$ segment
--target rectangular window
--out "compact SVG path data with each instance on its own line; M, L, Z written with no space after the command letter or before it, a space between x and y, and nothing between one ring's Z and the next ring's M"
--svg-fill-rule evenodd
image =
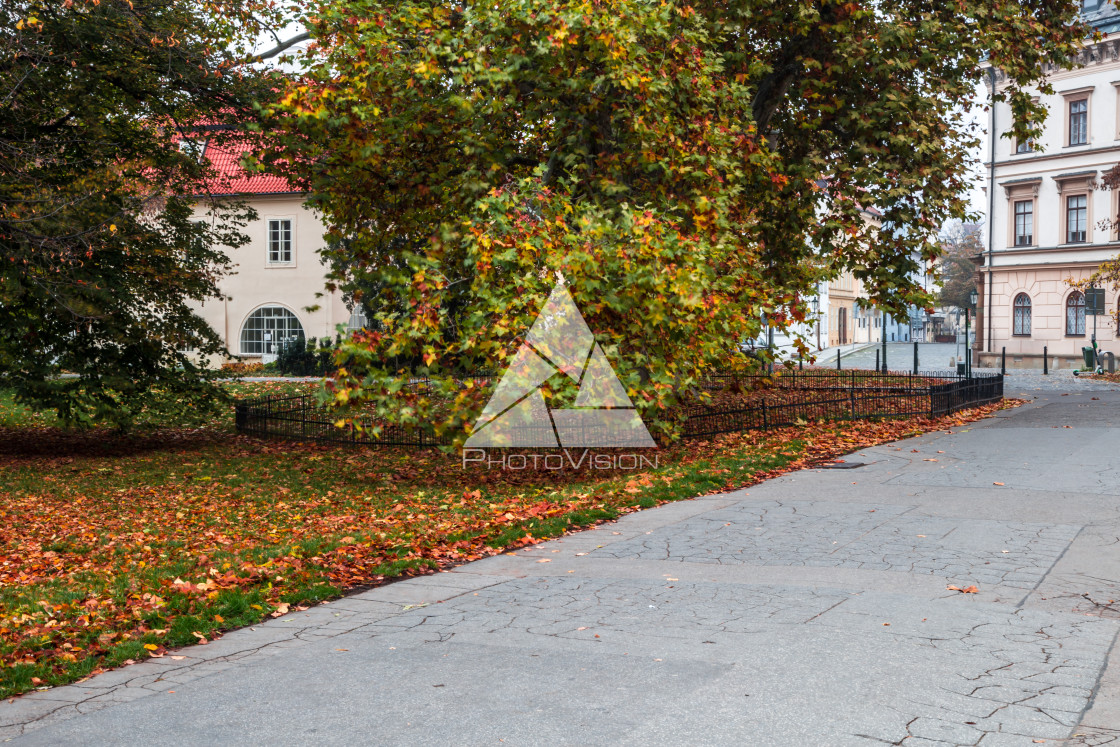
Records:
M1030 153L1033 149L1030 141L1019 141L1016 145L1015 153L1018 154L1026 153Z
M1066 239L1067 243L1084 243L1087 239L1087 195L1074 195L1067 198L1067 208L1066 217L1067 235Z
M292 228L290 219L273 219L268 222L269 263L276 264L292 263Z
M1014 202L1014 212L1015 246L1029 246L1033 244L1033 200L1027 200Z
M196 160L200 160L205 150L207 141L205 139L181 138L178 144L179 150Z
M1088 143L1088 122L1087 118L1088 106L1088 99L1080 99L1069 102L1069 145L1082 145Z

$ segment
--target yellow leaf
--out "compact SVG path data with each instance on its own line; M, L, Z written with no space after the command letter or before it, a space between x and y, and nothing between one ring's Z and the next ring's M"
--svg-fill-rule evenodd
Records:
M144 648L150 651L154 651L158 649L158 646L154 644L148 643L149 644L144 644Z

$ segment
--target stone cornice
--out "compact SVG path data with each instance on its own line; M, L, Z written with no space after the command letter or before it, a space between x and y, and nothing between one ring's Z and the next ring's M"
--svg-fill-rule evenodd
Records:
M1094 44L1086 45L1082 50L1071 58L1073 65L1072 69L1053 64L1043 64L1043 72L1049 80L1076 75L1086 68L1098 67L1114 63L1120 66L1120 34ZM996 68L995 75L997 88L1005 86L1008 81L1008 77L1004 71ZM991 85L990 77L985 77L985 85L990 89Z

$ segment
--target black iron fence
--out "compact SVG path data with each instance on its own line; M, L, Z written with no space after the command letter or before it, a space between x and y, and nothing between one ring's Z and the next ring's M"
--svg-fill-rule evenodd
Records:
M784 373L779 377L718 375L710 378L702 388L721 393L713 404L685 407L682 438L704 437L724 433L777 428L824 420L829 421L921 416L936 417L1003 399L1003 376L999 374L975 374L970 377L949 373L880 372L849 370L814 369ZM420 429L408 429L387 424L376 430L372 424L338 426L337 416L322 409L311 396L299 395L243 400L236 402L236 427L242 433L262 437L330 443L421 448L451 444L450 438L434 436Z

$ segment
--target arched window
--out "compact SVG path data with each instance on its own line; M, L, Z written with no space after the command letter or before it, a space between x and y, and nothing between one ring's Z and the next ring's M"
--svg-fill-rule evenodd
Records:
M1013 323L1013 334L1020 336L1029 336L1031 333L1031 300L1028 294L1024 293L1019 293L1014 300Z
M1074 291L1068 297L1066 303L1066 334L1073 336L1084 336L1085 332L1085 325L1086 307L1084 295L1079 291Z
M281 344L304 339L304 331L298 319L292 312L281 306L265 306L254 311L246 320L242 328L240 338L240 353L245 355L275 354Z

